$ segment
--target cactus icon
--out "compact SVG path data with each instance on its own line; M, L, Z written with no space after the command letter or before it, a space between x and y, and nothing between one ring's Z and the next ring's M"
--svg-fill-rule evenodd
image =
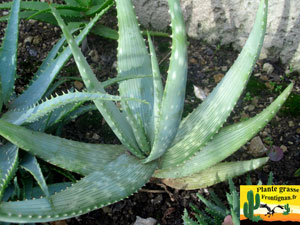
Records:
M252 190L248 191L247 194L248 203L246 202L244 203L243 212L244 212L244 216L248 218L249 219L254 222L258 222L259 221L263 219L259 216L254 216L254 210L258 209L260 206L260 198L259 194L256 194L255 197L255 205L254 202L254 195Z
M285 212L284 210L283 215L288 215L290 213L290 209L289 204L288 204L284 205Z

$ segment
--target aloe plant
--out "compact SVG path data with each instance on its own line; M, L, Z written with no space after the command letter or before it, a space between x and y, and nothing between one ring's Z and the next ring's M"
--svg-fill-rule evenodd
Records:
M130 99L105 94L73 91L54 97L49 95L49 89L52 89L52 82L63 66L71 56L71 51L69 47L62 48L66 38L61 38L52 49L35 74L32 81L24 92L17 96L14 90L14 85L16 77L18 36L18 26L21 0L15 0L13 3L6 31L0 51L0 109L4 108L0 119L14 124L23 125L32 130L45 130L55 126L64 121L68 120L71 115L75 117L81 114L87 106L81 107L83 102L95 99L112 100L117 101L122 99L126 101ZM29 172L34 178L39 186L42 193L48 200L51 204L50 194L53 193L51 186L48 187L40 166L35 156L29 153L24 154L20 154L18 146L11 144L10 142L0 146L0 201L6 201L12 198L14 193L10 185L10 181L14 178L14 186L18 189L18 181L14 177L17 170L21 168ZM100 14L84 28L76 38L78 45L83 39L102 14ZM34 186L27 182L25 195L32 196L28 194ZM114 83L111 79L107 85ZM19 180L24 181L21 177Z
M175 188L194 189L209 186L258 167L267 162L267 157L247 161L229 162L220 162L236 151L266 125L280 108L292 90L293 84L289 85L273 103L255 117L243 122L222 128L242 92L252 71L261 49L265 33L267 17L267 0L261 0L254 26L248 40L239 57L223 79L206 99L187 117L181 120L184 102L187 73L187 45L184 21L181 11L179 0L168 0L170 10L172 31L172 51L166 83L163 85L153 45L150 37L148 38L150 55L140 31L133 7L130 0L116 0L119 27L118 52L118 75L121 110L112 102L97 98L92 99L95 105L120 141L122 145L91 144L73 141L39 132L12 123L0 118L0 134L10 142L50 163L83 176L77 183L66 189L53 195L46 195L42 198L24 201L0 203L0 220L10 222L44 222L74 217L116 202L138 191L152 176L162 178L165 183ZM49 5L69 45L82 78L88 92L106 96L104 84L99 82L83 56L69 29L54 6ZM37 107L36 113L40 112ZM74 101L78 98L74 96Z

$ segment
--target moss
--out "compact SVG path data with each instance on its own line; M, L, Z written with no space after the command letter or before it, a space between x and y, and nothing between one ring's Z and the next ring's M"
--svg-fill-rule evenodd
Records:
M246 92L248 92L253 96L257 96L261 95L262 91L266 91L267 90L265 84L261 81L254 77L250 77L250 78L247 85L246 90Z
M291 94L284 105L284 109L283 107L282 112L286 115L290 115L295 117L300 115L300 96L299 94L291 93Z

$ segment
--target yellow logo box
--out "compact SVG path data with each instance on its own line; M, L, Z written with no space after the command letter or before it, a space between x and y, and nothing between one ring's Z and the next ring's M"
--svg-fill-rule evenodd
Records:
M240 185L240 220L243 221L259 222L260 221L287 221L300 222L300 185Z

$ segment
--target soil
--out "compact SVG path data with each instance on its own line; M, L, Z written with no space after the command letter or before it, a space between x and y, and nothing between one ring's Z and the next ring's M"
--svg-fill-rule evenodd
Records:
M293 98L289 98L288 102L275 117L258 135L262 140L266 147L278 146L285 150L283 158L279 162L270 161L261 168L234 179L234 183L238 186L245 183L247 176L251 178L252 182L257 183L259 179L265 184L270 171L274 174L273 184L300 184L300 177L295 177L295 172L300 166L300 118L299 113L300 97L300 76L292 71L285 71L284 66L277 62L272 62L266 59L257 61L252 77L249 81L248 85L227 123L233 123L255 115L268 105L292 80L295 84ZM183 223L181 219L184 207L188 209L190 203L203 208L203 204L195 197L197 192L208 194L207 189L191 191L175 190L153 179L137 193L124 200L82 216L64 221L62 224L77 225L90 225L94 224L105 225L128 225L133 224L137 216L144 218L152 217L162 225L178 225ZM206 92L211 92L219 80L232 65L238 54L229 46L211 46L200 40L189 40L189 64L187 94L184 116L202 102L194 94L194 85L201 88ZM21 93L48 52L61 35L60 30L53 26L31 20L29 21L21 21L20 26L18 61L18 77L16 87L17 93ZM71 139L95 143L119 143L101 116L97 111L93 111L74 120L64 128L62 136ZM99 80L103 81L116 75L116 42L93 35L88 35L88 44L84 51L90 64ZM166 58L169 54L170 40L167 38L153 37L161 63L162 73L165 79L168 62ZM248 144L226 160L241 160L254 158L248 151ZM79 76L74 62L71 58L59 76ZM211 187L225 202L228 186L225 182ZM70 82L61 86L60 89L65 89L74 86L80 89L78 82ZM263 70L265 63L270 63L275 70L269 74ZM5 23L1 23L0 34L3 37ZM108 92L117 93L117 89L113 86ZM105 21L112 20L109 16Z

